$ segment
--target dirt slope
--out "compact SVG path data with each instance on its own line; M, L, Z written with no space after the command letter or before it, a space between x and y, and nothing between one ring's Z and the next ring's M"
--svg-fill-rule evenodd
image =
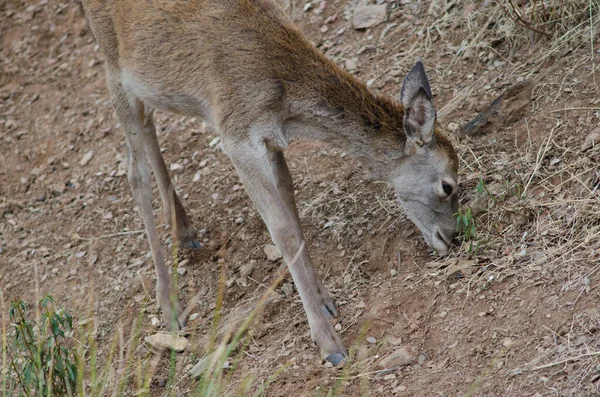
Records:
M600 263L599 177L600 147L583 143L598 124L599 110L595 8L591 33L556 41L513 24L498 6L410 1L392 2L388 21L365 31L353 30L350 19L355 2L334 0L310 5L287 3L288 12L320 49L380 93L397 95L402 78L419 55L425 62L440 110L440 124L456 143L461 156L462 204L474 199L480 176L493 196L478 214L477 250L466 243L445 259L430 254L416 228L406 220L387 187L369 181L360 165L336 149L317 142L294 142L287 156L296 185L298 204L314 261L338 305L343 339L357 349L357 361L344 372L321 365L297 294L284 283L250 333L252 337L241 367L257 376L257 385L285 363L290 363L267 390L269 396L325 396L341 377L342 395L407 396L596 396L600 380L598 286ZM100 359L106 356L110 339L120 326L128 330L137 313L143 313L143 336L155 332L150 319L159 315L153 299L154 277L148 248L125 176L123 135L113 116L104 82L102 57L80 13L72 3L47 0L32 2L9 0L0 3L0 288L6 300L19 296L33 301L38 281L40 293L50 293L81 320L96 315ZM229 324L255 304L281 263L267 261L262 249L270 238L225 155L210 143L216 136L196 119L158 113L159 138L175 184L204 241L204 250L179 253L187 272L178 281L184 303L199 293L198 317L190 323L192 341L201 341L210 330L220 272L225 267L224 318ZM524 118L480 136L458 139L455 128L479 112L504 89L526 78L534 81L533 98ZM183 375L203 352L203 344L178 357L177 395L188 395L193 383ZM414 356L413 363L378 373L380 360L403 346ZM168 355L163 357L152 382L153 395L163 395ZM240 267L253 262L254 268L248 277L240 277ZM160 228L165 247L171 247L168 231ZM159 196L155 194L156 216L161 217ZM143 346L135 353L145 357L150 354Z

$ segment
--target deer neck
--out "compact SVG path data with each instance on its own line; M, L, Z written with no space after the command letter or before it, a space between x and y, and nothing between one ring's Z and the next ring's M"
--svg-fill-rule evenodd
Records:
M308 83L315 88L310 100L299 101L297 108L290 124L297 133L296 135L326 142L356 158L368 169L373 177L378 180L390 180L392 165L406 155L405 150L406 137L403 130L404 109L400 104L390 98L374 95L360 82L348 73L337 69L334 64L334 70L329 69L322 74L313 73Z

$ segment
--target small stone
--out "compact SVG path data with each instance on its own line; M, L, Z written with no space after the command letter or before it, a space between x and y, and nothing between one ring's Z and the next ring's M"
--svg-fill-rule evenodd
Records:
M235 223L239 225L243 223L244 222L244 218L242 217L238 217L235 219Z
M151 320L151 325L155 328L159 328L161 324L161 320L156 317L152 317Z
M184 267L178 266L177 271L177 273L181 276L185 276L186 272L187 274L187 269Z
M52 269L52 273L55 274L57 274L59 271L59 269L55 267L55 268Z
M93 151L88 151L82 158L79 163L81 167L82 166L85 166L90 162L93 157L94 154Z
M282 291L286 297L290 297L293 293L293 285L290 283L286 283L281 287Z
M240 268L240 276L245 278L251 275L255 268L257 263L256 260L251 260L246 264L242 265Z
M202 175L200 171L197 171L194 176L193 178L193 182L196 182L200 181L201 178L201 174Z
M428 358L426 354L425 353L421 353L418 357L418 363L419 365L423 365Z
M454 132L458 130L459 129L459 125L458 124L454 122L450 122L448 125L448 130L452 132Z
M384 376L383 379L387 381L395 380L396 379L396 375L394 374L388 374Z
M197 313L193 313L189 316L189 320L192 321L198 318L199 316L199 314Z
M398 273L396 269L390 269L390 275L393 277L397 276Z
M170 170L173 171L182 170L184 168L182 164L177 163L174 163L170 164Z
M373 27L387 20L387 7L386 3L381 5L373 5L363 6L357 7L354 11L352 20L352 24L354 29L364 29L368 28Z
M600 144L600 128L598 128L587 135L581 147L581 150L584 151L588 150Z
M337 323L334 327L335 330L339 332L340 331L342 330L342 325L339 323Z
M369 342L371 344L375 344L377 341L375 337L370 336L366 338L367 342Z
M189 259L186 258L179 262L178 266L181 267L185 267L190 263Z
M355 71L357 68L357 64L354 60L350 59L347 59L345 62L345 67L347 71Z
M284 258L283 257L280 251L276 246L271 244L266 244L263 249L266 255L268 260L272 261L276 261L282 258Z
M209 142L209 146L212 147L213 147L217 146L220 142L220 137L217 137L215 138Z
M190 343L189 340L181 336L172 333L160 332L159 333L149 336L145 338L145 342L155 349L160 350L164 350L168 349L173 350L177 352L182 352L188 348Z

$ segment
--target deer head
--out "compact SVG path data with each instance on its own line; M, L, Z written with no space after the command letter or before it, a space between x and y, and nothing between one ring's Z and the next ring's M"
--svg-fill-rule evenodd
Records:
M400 98L405 110L403 122L404 131L406 136L405 155L401 160L392 177L392 182L399 200L407 215L421 231L428 245L441 253L446 253L456 232L455 222L452 216L458 211L457 180L458 157L449 140L436 130L436 112L433 104L430 86L422 64L419 60L405 78L401 91Z

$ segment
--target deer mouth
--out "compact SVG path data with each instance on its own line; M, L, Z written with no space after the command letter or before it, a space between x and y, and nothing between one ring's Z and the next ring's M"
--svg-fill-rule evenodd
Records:
M433 248L440 253L443 254L447 253L449 248L452 244L452 238L446 235L436 226L432 235L431 244L432 248Z

